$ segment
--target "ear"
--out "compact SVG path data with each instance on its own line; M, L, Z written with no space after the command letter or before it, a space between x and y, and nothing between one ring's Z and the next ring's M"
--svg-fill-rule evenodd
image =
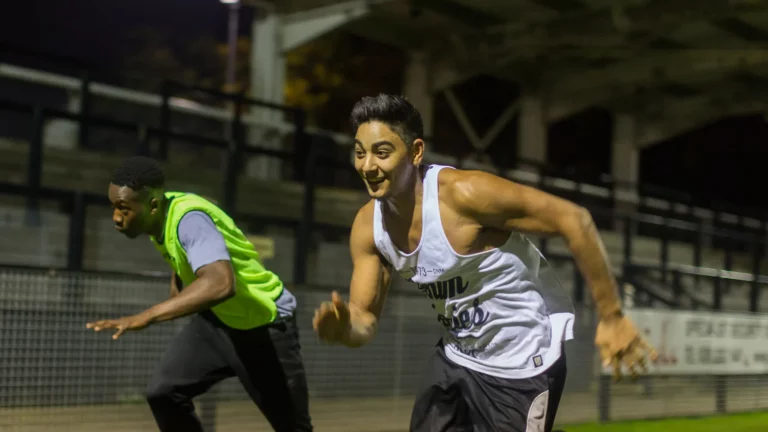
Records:
M162 199L162 195L161 194L153 193L149 203L149 207L150 211L151 214L155 214L161 209Z
M425 142L421 139L417 139L412 142L411 148L411 153L412 163L417 166L421 165L423 159L425 148Z

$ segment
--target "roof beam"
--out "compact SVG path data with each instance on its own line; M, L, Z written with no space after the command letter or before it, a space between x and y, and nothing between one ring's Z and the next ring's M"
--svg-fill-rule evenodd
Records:
M768 65L768 50L756 49L745 49L741 50L693 50L658 53L647 56L640 55L635 60L600 69L563 77L551 85L549 89L552 95L564 95L596 91L608 87L630 87L638 85L652 85L662 79L685 81L698 75L722 74L740 69L760 68Z
M663 141L721 118L737 115L765 112L768 108L764 91L755 92L750 86L732 82L718 86L707 95L675 101L667 100L659 100L662 109L650 115L640 113L638 119L644 126L640 128L636 143L639 148L646 148Z
M280 17L280 36L282 52L287 52L343 25L369 14L370 10L369 4L363 0L356 0L348 2L284 15Z
M451 0L412 0L412 8L416 10L421 9L427 9L461 23L469 27L477 29L482 29L489 26L498 25L504 22L504 20L494 15L485 12L477 8L473 8Z
M638 135L636 143L637 147L641 149L650 147L671 138L695 129L709 123L725 117L764 112L768 106L764 103L758 102L751 102L726 108L720 107L710 107L708 111L703 111L697 114L674 118L657 123L650 124L642 126Z

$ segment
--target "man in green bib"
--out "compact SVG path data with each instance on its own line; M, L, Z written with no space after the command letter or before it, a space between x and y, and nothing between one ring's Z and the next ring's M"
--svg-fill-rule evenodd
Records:
M303 432L312 430L309 412L307 387L294 314L296 300L275 274L264 268L254 247L226 213L209 201L195 194L164 191L164 172L154 160L143 157L128 158L113 174L108 193L113 209L113 220L118 231L132 239L146 234L173 270L170 298L136 315L88 323L87 327L98 331L116 329L112 339L118 339L125 331L140 330L152 324L194 314L190 322L170 343L148 385L147 399L160 430L191 432L204 431L195 413L192 399L223 379L237 376L250 396L277 432Z

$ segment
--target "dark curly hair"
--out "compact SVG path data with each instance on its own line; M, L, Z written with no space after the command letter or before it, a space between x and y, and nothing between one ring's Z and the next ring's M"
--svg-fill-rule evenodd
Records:
M423 121L419 112L405 97L397 95L380 94L374 97L364 97L355 104L350 115L350 120L354 134L360 125L372 121L379 121L388 125L409 146L417 139L423 139Z
M156 161L150 158L142 156L135 156L127 159L118 167L112 172L111 183L116 185L129 187L135 191L139 191L145 188L160 188L164 187L165 177L164 171Z

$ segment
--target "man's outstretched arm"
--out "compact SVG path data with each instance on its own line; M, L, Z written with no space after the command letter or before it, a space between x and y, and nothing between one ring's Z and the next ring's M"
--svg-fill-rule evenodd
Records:
M178 229L179 240L187 255L189 264L197 276L196 280L185 287L181 287L178 280L171 279L171 298L136 315L110 320L102 320L87 324L87 327L99 331L106 329L118 329L112 339L116 339L124 332L130 330L140 330L153 323L175 319L211 308L233 296L235 292L235 278L226 244L223 237L209 216L199 211L194 211L185 215L180 222Z
M598 312L601 318L610 318L622 314L617 291L617 285L601 238L590 214L586 209L571 202L539 190L509 181L500 177L477 171L455 172L456 180L451 195L462 212L470 216L483 226L508 231L514 231L538 235L563 237L577 265L593 292Z
M477 221L481 226L505 230L549 236L560 236L564 238L576 264L591 290L601 323L596 342L600 347L603 360L616 364L618 355L632 369L635 363L644 367L644 356L633 354L636 348L641 352L647 349L653 359L655 352L642 340L633 325L623 316L616 283L605 248L591 215L586 209L571 202L536 189L515 183L487 173L476 171L456 171L448 183L452 184L450 195L459 211Z
M314 316L313 325L320 339L333 343L340 343L350 347L360 347L371 341L376 333L379 320L391 281L391 268L377 252L373 238L372 213L369 208L364 207L358 214L353 224L350 240L350 249L353 265L353 272L350 285L350 300L348 304L342 301L338 293L333 292L331 301L322 303Z

